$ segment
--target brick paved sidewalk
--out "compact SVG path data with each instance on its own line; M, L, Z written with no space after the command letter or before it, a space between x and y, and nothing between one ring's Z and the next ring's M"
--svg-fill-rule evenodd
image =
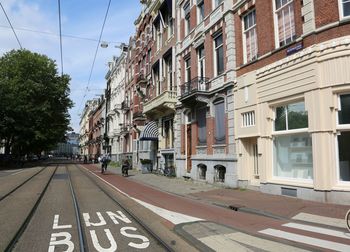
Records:
M304 218L308 218L309 214L331 218L343 219L350 206L325 203L303 200L285 196L274 195L262 193L258 191L234 189L225 188L215 185L178 178L171 178L154 174L144 174L139 171L131 170L129 173L129 179L160 189L160 190L216 205L229 208L235 208L239 211L243 211L249 213L269 216L275 218L291 218L296 215L302 213ZM111 167L110 171L121 175L120 169ZM339 224L339 227L345 227L345 221Z

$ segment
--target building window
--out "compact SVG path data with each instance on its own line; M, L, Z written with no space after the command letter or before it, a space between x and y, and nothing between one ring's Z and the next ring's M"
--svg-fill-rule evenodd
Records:
M215 60L215 67L216 75L219 75L223 73L224 71L224 59L223 40L223 35L221 34L214 38L215 54L214 56Z
M275 0L275 27L277 40L276 42L278 46L279 47L283 46L292 42L296 37L295 32L294 9L294 4L293 0Z
M223 1L224 0L214 0L214 8L218 7Z
M221 165L215 165L214 168L215 173L214 176L214 182L219 182L224 183L225 181L226 169L227 168Z
M168 20L168 38L169 40L174 33L174 27L173 23L174 25L173 19L171 15L169 15Z
M242 113L242 125L243 127L247 127L254 126L255 124L255 112L253 111L249 111L251 112Z
M350 0L340 0L340 5L339 3L341 16L343 18L349 18L350 16Z
M311 135L307 132L308 126L308 115L303 101L282 106L276 108L275 128L274 137L274 176L281 178L298 179L313 179L312 145Z
M258 50L257 45L256 21L256 14L255 9L248 14L244 16L243 21L243 38L244 58L244 62L246 63L254 60L257 59L257 54Z
M345 181L350 182L350 157L349 153L350 145L350 94L346 94L344 95L340 95L338 99L339 99L338 119L337 132L337 143L338 151L339 181Z
M204 180L206 179L207 167L207 166L203 164L199 164L198 166L197 164L198 170L199 179Z
M203 80L205 76L205 55L204 46L202 46L197 49L198 61L198 76L200 80Z
M173 89L173 76L172 63L172 59L171 55L165 59L166 69L166 75L168 76L166 76L168 88L168 90L172 91Z
M186 37L189 33L191 28L190 25L190 1L189 1L184 5L183 10L184 10L185 24L185 35Z
M204 0L198 0L197 2L197 6L198 20L198 24L202 22L203 21L205 16L204 7Z
M187 82L191 81L191 58L187 58L185 61L185 82Z
M225 111L224 100L220 100L216 102L214 102L215 116L215 143L218 144L225 144L226 140L226 130L225 115Z
M206 113L207 109L206 107L202 107L197 109L197 116L198 134L198 145L206 145L207 141L206 123Z

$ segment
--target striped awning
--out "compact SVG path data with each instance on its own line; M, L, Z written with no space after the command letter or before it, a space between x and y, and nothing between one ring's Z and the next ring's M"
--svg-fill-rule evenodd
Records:
M158 141L158 135L159 135L158 131L158 127L156 122L154 121L150 121L145 125L144 129L141 133L140 135L140 139L138 140L145 141Z

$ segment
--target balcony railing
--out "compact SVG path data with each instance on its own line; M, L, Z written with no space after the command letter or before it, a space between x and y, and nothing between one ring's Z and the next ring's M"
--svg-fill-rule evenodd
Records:
M144 74L140 72L136 77L136 84L141 84L147 82L147 80Z
M209 78L203 77L196 77L190 81L185 83L181 86L181 97L183 97L195 92L200 91L209 91L210 86L209 83Z
M129 101L123 101L121 105L121 109L124 111L128 111L130 109L130 105Z

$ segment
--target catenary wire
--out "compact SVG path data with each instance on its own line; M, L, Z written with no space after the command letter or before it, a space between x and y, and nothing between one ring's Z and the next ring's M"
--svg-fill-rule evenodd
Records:
M22 50L23 48L15 31L9 18L1 2L0 3L1 7L7 19L7 20L9 23L14 34L19 45Z
M26 28L24 28L14 27L14 30L21 31L25 31L40 34L55 36L60 36L59 34L51 32L46 31L42 31ZM97 39L82 37L74 35L62 34L62 37L76 39L89 41L98 42L98 40ZM122 44L122 42L112 41L105 41L106 43L111 44ZM11 29L11 27L3 25L0 25L1 28Z
M89 85L90 83L93 70L96 59L96 58L100 44L102 35L103 33L104 28L108 14L111 3L111 0L109 0L107 8L104 19L101 30L98 42L96 48L94 57L93 62L91 67L89 76L87 85L85 89L84 95L82 99L80 104L78 112L79 111L80 111L85 98L89 89Z
M60 45L60 49L61 65L61 77L63 77L64 68L63 67L63 58L62 41L62 33L61 16L61 9L60 0L58 0L58 8L59 24L59 31Z

